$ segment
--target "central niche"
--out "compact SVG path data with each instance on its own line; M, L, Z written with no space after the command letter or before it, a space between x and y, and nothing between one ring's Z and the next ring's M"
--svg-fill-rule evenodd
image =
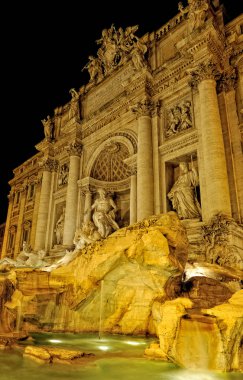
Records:
M130 175L129 169L127 165L122 161L129 157L129 153L128 149L124 144L116 142L108 142L105 146L96 159L93 165L91 172L91 177L102 181L111 182L120 181L125 179L129 177Z

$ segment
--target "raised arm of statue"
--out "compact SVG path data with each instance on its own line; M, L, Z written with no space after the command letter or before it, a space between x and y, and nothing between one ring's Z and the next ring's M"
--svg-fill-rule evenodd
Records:
M47 119L45 119L41 120L42 123L44 127L44 134L46 139L50 141L51 140L53 139L53 124L51 119L49 115L48 114Z
M71 93L72 98L77 99L79 98L79 94L78 93L75 89L76 88L71 88L69 91L70 95Z

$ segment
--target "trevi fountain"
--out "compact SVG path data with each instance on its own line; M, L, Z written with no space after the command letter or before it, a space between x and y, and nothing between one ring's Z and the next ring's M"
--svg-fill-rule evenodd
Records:
M77 90L71 89L69 102L41 121L44 128L44 139L36 145L37 153L13 171L15 176L10 182L9 205L0 263L0 378L4 380L35 379L118 379L208 380L219 379L240 380L243 368L243 162L242 143L243 121L243 101L242 14L227 24L223 22L222 10L218 1L190 0L186 6L179 4L179 13L157 31L138 38L136 34L138 26L117 29L114 25L102 31L97 57L91 55L85 68L90 76L89 82Z

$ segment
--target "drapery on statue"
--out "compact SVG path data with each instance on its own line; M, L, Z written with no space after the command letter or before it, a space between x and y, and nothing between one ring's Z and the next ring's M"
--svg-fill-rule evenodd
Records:
M63 240L64 223L65 213L65 208L64 206L61 214L59 218L56 223L54 232L56 233L56 244L58 245L62 244Z
M43 249L37 252L33 252L31 249L30 245L25 241L23 241L23 246L22 251L17 255L16 260L6 257L1 260L0 261L0 267L4 267L2 268L8 267L12 268L13 267L25 267L38 268L47 265L47 264L44 260L45 255L46 257L46 253Z
M61 166L58 180L58 185L61 186L62 186L68 183L68 178L69 168L67 164L66 163Z
M103 76L102 68L100 59L90 55L88 58L89 58L89 62L83 67L82 71L85 69L87 69L89 73L90 77L90 81L93 81L98 82L102 80Z
M178 8L181 13L183 15L188 13L189 27L189 31L191 32L195 29L202 27L207 17L209 7L208 0L188 0L188 7L184 9L182 2L178 2Z
M106 194L106 191L101 188L96 191L100 195L95 201L91 207L91 210L94 210L93 216L93 220L95 225L98 229L98 231L102 238L106 238L114 230L120 229L115 220L115 213L117 209L116 205L112 198Z
M49 115L48 114L47 119L42 119L41 121L44 127L44 132L45 138L47 141L51 141L54 137L54 126L52 121Z
M93 243L101 238L101 236L94 225L93 221L83 222L81 229L75 232L75 234L73 242L75 245L75 249L72 251L66 251L66 254L61 258L57 261L49 266L48 266L42 269L45 271L49 271L49 272L61 266L66 265L70 262L76 258L80 250L84 248L85 246L90 244Z
M82 70L88 69L90 76L90 82L99 82L117 67L124 64L126 62L131 58L135 70L138 70L148 66L145 58L145 54L147 51L147 45L135 35L139 25L129 26L124 30L120 27L117 31L113 23L109 29L103 29L101 38L95 42L100 46L97 53L97 58L89 55L89 61Z
M71 88L69 91L69 92L71 95L70 108L69 116L70 118L76 116L78 116L79 112L79 93L74 89L76 88Z
M171 200L173 207L176 211L180 219L188 219L201 218L201 209L195 193L195 188L199 183L198 175L196 169L193 167L190 171L187 162L181 162L179 165L180 170L180 174L178 178L172 187L167 197Z
M101 236L97 230L93 222L91 221L86 221L88 222L83 222L81 229L77 230L75 234L73 242L75 245L75 249L82 249L87 243L87 245L92 243L102 238L101 237Z
M167 126L165 132L165 136L168 137L173 136L173 135L181 132L184 131L193 126L192 121L191 106L191 102L187 100L169 109L167 115Z

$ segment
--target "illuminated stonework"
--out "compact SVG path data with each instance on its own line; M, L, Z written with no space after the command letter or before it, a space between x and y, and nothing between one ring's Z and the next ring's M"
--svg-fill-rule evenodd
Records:
M179 13L157 31L138 37L138 25L128 26L123 29L113 25L101 32L96 54L87 58L88 62L83 69L90 73L90 81L78 89L70 88L70 102L53 110L53 114L40 121L40 126L43 130L43 140L36 145L37 153L13 171L15 176L10 182L9 206L1 257L17 258L25 240L35 252L44 249L51 256L73 246L74 235L84 223L94 220L92 206L97 198L98 189L103 188L115 205L115 226L123 227L147 217L164 213L173 209L178 212L189 233L191 251L190 255L201 259L220 260L208 253L208 248L202 249L203 233L202 226L220 213L238 223L243 223L243 158L242 149L243 117L243 100L242 15L227 24L223 23L222 10L216 3L205 1L188 1L188 7L179 4ZM230 232L232 246L237 247L240 232L236 234L237 227ZM180 168L185 161L188 173L181 173ZM61 231L57 228L59 219L64 212ZM198 212L190 213L182 208L198 208ZM172 188L177 190L177 197L172 196ZM196 172L197 180L191 178ZM187 215L191 215L191 220L185 219Z

